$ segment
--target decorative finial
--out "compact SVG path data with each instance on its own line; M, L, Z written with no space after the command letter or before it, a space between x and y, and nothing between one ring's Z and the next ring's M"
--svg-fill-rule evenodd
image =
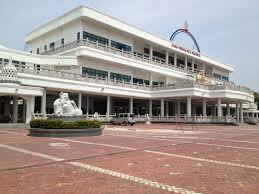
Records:
M188 31L189 27L189 24L187 20L184 22L184 29Z

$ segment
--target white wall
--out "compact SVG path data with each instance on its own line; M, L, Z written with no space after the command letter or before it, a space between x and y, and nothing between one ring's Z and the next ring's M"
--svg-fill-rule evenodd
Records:
M78 60L78 64L83 67L86 67L100 70L117 73L126 75L133 76L133 70L131 68L121 65L107 62L99 60L92 59L83 57L80 57Z
M33 40L29 43L30 47L30 51L31 50L34 52L32 53L36 53L37 48L40 48L40 53L44 51L44 46L47 45L47 49L49 49L49 44L53 42L55 42L55 47L57 47L61 46L61 39L64 38L64 40L65 44L69 42L75 41L77 38L77 32L81 32L80 36L81 35L82 37L82 30L81 21L82 20L78 19L63 26L47 33Z

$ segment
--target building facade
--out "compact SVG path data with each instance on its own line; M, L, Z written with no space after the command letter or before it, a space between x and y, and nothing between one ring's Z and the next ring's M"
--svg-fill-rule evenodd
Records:
M188 119L197 116L202 119L232 117L238 121L243 122L244 108L247 116L258 117L257 107L250 116L249 108L253 106L254 94L250 89L237 85L230 81L230 74L234 71L233 67L172 42L158 37L91 8L80 6L29 33L26 37L26 52L0 47L0 122L29 122L32 117L45 116L53 113L53 101L58 98L60 92L68 92L78 106L88 118L96 112L100 115L100 119L109 120L112 115L123 112L135 113L140 120L148 113L153 119L170 120L176 119L176 116ZM198 77L202 71L202 77Z

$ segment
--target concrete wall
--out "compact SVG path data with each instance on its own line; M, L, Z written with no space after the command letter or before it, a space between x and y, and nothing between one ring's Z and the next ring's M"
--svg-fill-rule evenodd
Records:
M47 45L47 49L49 50L49 44L53 42L55 42L55 47L57 47L61 46L61 39L64 38L64 40L65 44L69 42L75 41L77 38L77 32L81 32L81 37L82 35L82 28L81 21L79 18L78 20L68 23L65 25L61 27L51 31L35 39L29 43L30 47L30 50L32 50L34 54L35 52L36 54L37 48L40 48L40 53L44 51L44 46Z

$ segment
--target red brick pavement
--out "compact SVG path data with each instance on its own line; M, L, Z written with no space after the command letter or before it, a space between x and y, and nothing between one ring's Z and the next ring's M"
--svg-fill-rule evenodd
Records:
M259 170L255 169L203 161L188 158L176 157L174 155L187 156L245 165L251 165L259 167L259 126L200 126L197 132L191 132L191 126L184 126L186 132L176 131L174 125L165 125L157 124L148 126L140 125L122 127L117 125L117 128L126 128L131 130L105 130L103 136L95 137L61 138L38 138L26 136L27 132L24 128L12 130L0 129L0 143L18 148L65 159L75 159L79 162L138 177L171 185L196 192L209 193L259 193L258 181L259 177ZM132 181L99 173L95 171L69 165L64 162L52 164L52 160L0 147L0 193L127 193L131 192L144 193L161 193L166 191ZM144 150L173 154L173 155L163 155L155 153L148 153ZM6 130L10 133L1 132L1 130ZM29 165L39 165L33 167Z

